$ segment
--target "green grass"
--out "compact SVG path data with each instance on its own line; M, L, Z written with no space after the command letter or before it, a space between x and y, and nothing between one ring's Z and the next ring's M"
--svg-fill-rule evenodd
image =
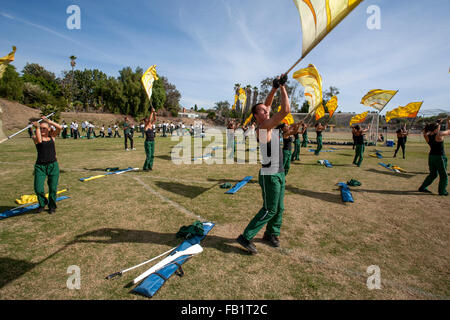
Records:
M98 174L106 167L142 167L145 157L142 139L135 137L137 151L124 152L123 139L57 140L57 156L61 170L59 187L70 189L64 194L72 198L58 203L57 214L25 214L0 221L0 299L147 299L130 293L125 285L147 268L136 269L113 281L104 280L105 276L153 257L180 243L175 234L181 226L191 224L199 216L217 224L202 244L205 250L184 265L185 276L171 278L153 299L408 299L449 298L450 218L448 214L449 198L437 196L437 181L429 188L435 195L426 195L415 192L427 174L427 145L418 137L412 137L407 143L407 160L392 158L393 149L379 146L386 158L381 161L398 165L409 172L403 175L391 173L377 164L380 160L368 156L376 147L367 147L363 167L352 167L353 153L351 147L333 146L340 150L317 157L303 148L300 162L292 163L286 182L285 208L281 238L282 249L273 248L260 240L263 230L254 240L260 254L250 257L234 240L262 206L261 191L257 180L259 164L231 165L174 165L170 160L170 152L177 143L167 138L157 138L154 170L150 172L134 172L110 176L82 183L80 178ZM0 145L0 211L15 207L14 199L23 194L33 194L33 165L37 154L31 140L21 136ZM351 187L355 204L342 204L336 183L352 179L362 181L362 187ZM366 288L366 270L371 264L381 267L382 289L371 291ZM72 264L81 268L81 290L70 290L66 288L67 269ZM225 182L235 183L249 175L254 179L234 195L228 195L218 186ZM329 169L317 164L317 159L329 159L335 168ZM335 139L345 139L344 134L338 133ZM331 135L325 134L325 142Z

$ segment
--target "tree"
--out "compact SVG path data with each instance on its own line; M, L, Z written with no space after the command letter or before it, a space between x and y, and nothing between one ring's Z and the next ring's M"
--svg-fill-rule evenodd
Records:
M181 98L181 94L180 93L176 88L176 86L170 83L166 77L163 76L159 78L162 80L164 88L166 95L166 100L164 106L165 109L170 111L171 112L173 116L177 116L180 109L180 105L179 103Z
M22 101L23 97L23 81L20 77L13 65L8 65L5 70L3 76L0 80L0 96L11 100Z

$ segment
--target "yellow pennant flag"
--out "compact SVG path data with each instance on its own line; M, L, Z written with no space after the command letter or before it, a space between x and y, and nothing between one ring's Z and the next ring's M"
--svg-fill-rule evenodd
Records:
M315 115L316 122L317 121L323 117L325 116L325 110L323 106L324 105L320 105L316 110Z
M250 115L245 121L243 125L245 126L252 120L253 116L253 114L250 114Z
M335 96L334 96L327 102L326 106L328 110L329 116L330 120L334 114L335 110L337 109L338 105L337 97Z
M396 94L399 91L374 89L370 91L362 98L361 103L362 104L366 106L374 108L381 112L383 109Z
M400 107L386 113L386 122L388 122L392 119L397 118L416 118L419 111L423 103L424 102L414 102L402 107Z
M293 0L299 12L301 20L303 44L302 45L302 58L306 56L333 28L337 25L358 5L363 1L361 0Z
M7 65L13 61L14 61L15 57L16 47L14 46L12 47L13 51L9 53L9 54L5 56L0 58L0 80L2 77L4 72L5 72Z
M304 88L305 93L305 97L309 104L309 113L311 113L318 107L322 104L323 97L322 86L322 79L317 69L314 65L310 64L307 68L301 69L293 73L293 78L301 83Z
M291 113L289 113L281 122L286 124L289 125L294 124L294 122L295 122L293 117ZM277 110L278 113L281 109L281 105L280 105Z
M365 121L368 114L368 110L367 112L365 112L361 114L359 114L353 117L352 118L350 122L350 127L352 124L361 123Z
M235 95L235 98L234 103L232 107L232 110L235 110L238 98L238 95Z
M245 89L241 88L239 90L239 96L238 98L241 104L242 113L243 113L246 105L246 101L247 99Z
M148 96L149 100L151 99L153 84L154 81L159 79L157 75L156 69L156 65L153 65L144 73L141 79L141 81L145 89Z
M22 195L20 198L15 200L16 203L20 205L38 202L38 200L37 195ZM56 195L57 194L58 195L62 193L67 191L67 189L62 189L64 190L57 191ZM45 196L47 199L49 196L48 192Z

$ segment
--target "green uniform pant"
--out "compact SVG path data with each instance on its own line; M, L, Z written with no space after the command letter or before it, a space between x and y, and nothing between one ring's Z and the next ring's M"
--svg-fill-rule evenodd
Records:
M273 175L263 175L259 174L259 183L262 189L263 206L260 210L250 222L244 231L243 235L248 241L255 237L262 227L267 224L266 229L266 234L279 236L282 223L282 217L284 209L285 178L284 171Z
M294 151L291 158L292 161L296 160L300 160L299 156L300 154L300 150L301 144L300 139L295 139L294 142Z
M301 136L303 137L303 138L302 142L301 147L306 148L308 145L308 136L306 135Z
M315 155L318 155L322 149L323 146L322 141L322 136L321 136L317 138L317 148L315 152Z
M355 152L355 156L353 162L353 164L357 165L359 168L363 160L363 156L365 149L365 145L363 144L357 144L356 147Z
M144 145L145 147L146 158L143 169L145 170L150 169L153 167L154 153L154 148L155 142L153 141L145 141Z
M49 209L53 209L57 208L56 203L56 197L58 185L59 175L59 167L58 162L54 162L50 164L44 165L35 164L34 177L34 189L37 196L40 207L44 207L48 204ZM47 181L49 189L49 198L48 201L45 197L45 188L44 190L45 179L48 177Z
M290 167L292 152L291 150L283 150L283 167L285 171L285 177L288 174Z
M425 189L437 178L438 174L440 178L439 181L439 185L438 190L440 195L443 195L447 193L446 188L448 184L447 165L448 160L445 155L439 156L441 155L429 155L428 162L430 174L427 176L420 189Z

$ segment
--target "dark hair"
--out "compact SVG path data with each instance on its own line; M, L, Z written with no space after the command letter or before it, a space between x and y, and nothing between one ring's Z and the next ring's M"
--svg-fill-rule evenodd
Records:
M402 131L403 130L399 129L395 132L397 133L401 133Z
M320 123L318 121L315 125L316 128Z
M435 131L438 127L439 124L437 123L429 123L427 124L426 124L425 128L425 132L430 132Z
M258 103L256 104L251 108L251 112L254 117L257 109L257 106L262 105L264 104L262 103Z
M360 130L360 126L359 125L355 125L354 127L356 130Z

